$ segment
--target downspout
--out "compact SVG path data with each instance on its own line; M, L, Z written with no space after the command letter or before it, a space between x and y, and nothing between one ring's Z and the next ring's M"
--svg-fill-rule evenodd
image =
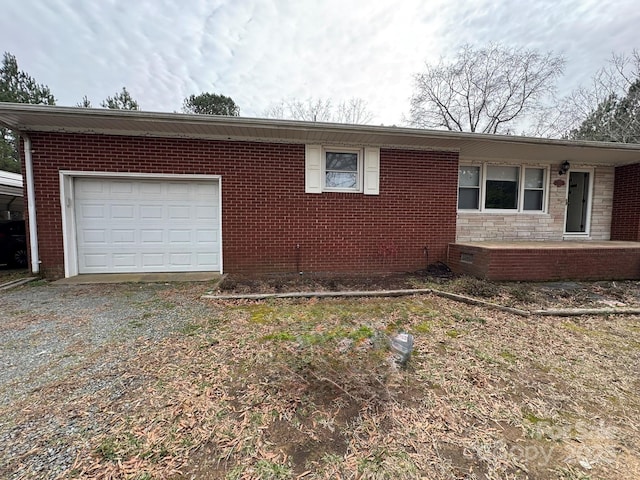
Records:
M30 251L31 265L32 273L36 274L39 273L39 260L38 241L36 215L34 181L32 160L31 141L27 135L22 134L24 142L24 154L27 190L28 220L29 227Z

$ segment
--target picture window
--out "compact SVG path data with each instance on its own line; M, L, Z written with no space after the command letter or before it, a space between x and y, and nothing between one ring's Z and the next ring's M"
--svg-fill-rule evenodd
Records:
M499 211L528 212L526 213L544 212L546 207L547 183L547 169L523 166L486 165L482 166L462 165L459 169L458 198L458 210L486 212Z

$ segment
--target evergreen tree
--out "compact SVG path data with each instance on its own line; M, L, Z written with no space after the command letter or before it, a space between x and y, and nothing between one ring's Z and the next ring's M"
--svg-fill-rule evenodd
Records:
M198 95L192 95L184 99L183 106L183 113L214 115L239 116L240 112L239 108L232 98L222 95L204 92Z
M0 69L0 102L25 103L32 104L55 105L55 99L47 85L37 83L35 79L25 72L20 70L15 56L5 51ZM20 167L16 136L8 129L0 128L0 170L20 173Z
M588 115L578 128L571 132L571 137L575 139L629 143L640 143L640 79L636 79L630 86L624 98L613 93L596 107L597 108Z
M130 94L124 86L121 91L117 93L112 97L108 97L100 104L104 108L112 109L129 110L140 110L138 102L133 99Z

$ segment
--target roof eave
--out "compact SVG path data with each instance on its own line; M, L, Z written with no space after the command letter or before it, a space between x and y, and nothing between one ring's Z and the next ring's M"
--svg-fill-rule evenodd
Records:
M462 157L507 159L516 157L525 160L533 158L545 158L551 161L584 159L589 162L617 165L640 162L640 145L603 142L578 141L418 129L405 127L358 125L253 118L133 111L0 103L0 124L22 132L55 132L186 138L241 141L259 141L279 143L319 143L373 145L384 147L429 149L459 151Z

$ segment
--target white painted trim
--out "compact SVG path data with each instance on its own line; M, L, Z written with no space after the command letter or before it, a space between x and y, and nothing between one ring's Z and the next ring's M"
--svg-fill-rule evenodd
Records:
M590 238L590 234L594 186L595 168L584 168L571 168L566 174L565 209L563 227L563 239ZM589 173L587 210L586 219L585 232L567 232L566 229L568 210L569 179L572 172L580 172Z
M32 273L38 274L40 270L40 264L39 253L36 206L35 195L35 189L33 167L31 145L31 141L28 136L23 135L24 144L25 164L27 187L27 200L30 248L31 265Z
M307 144L305 147L305 193L316 194L321 194L323 182L322 179L323 172L322 165L322 145L313 145Z
M457 213L464 213L484 215L549 215L550 187L551 183L550 180L551 174L548 166L525 163L487 163L477 164L460 162L458 169L458 180L456 206L458 205L460 185L459 182L459 172L461 167L479 167L479 209L461 209L457 208ZM517 209L488 209L485 207L486 193L486 184L487 168L491 166L517 167L519 170L518 176ZM543 210L524 210L524 191L525 169L540 169L544 171Z
M214 180L221 180L221 175L197 174L180 174L148 173L126 172L112 172L60 170L59 173L62 175L76 177L90 177L113 178L119 178L123 177L154 180L165 179L187 180L191 179L200 180L205 180L209 179Z
M75 234L76 230L74 186L74 179L79 178L125 178L147 180L217 180L219 196L218 200L219 210L219 257L220 273L223 273L223 259L222 236L223 219L222 214L222 175L194 174L177 174L122 172L69 171L62 169L59 173L60 183L60 195L62 222L65 278L78 275L77 243Z
M322 191L325 192L352 193L363 193L364 165L364 149L360 148L355 148L343 147L332 145L323 145L322 148L321 162L322 174ZM326 174L327 152L344 153L356 153L357 155L356 188L332 188L326 186Z
M77 248L75 231L76 231L75 225L74 202L73 176L64 174L61 170L59 173L60 189L60 199L62 226L64 261L65 278L78 275Z
M223 229L222 202L222 176L218 175L217 177L219 198L218 197L219 215L219 227L218 231L219 239L218 237L219 247L219 262L220 274L224 274L223 265L223 240L222 233Z
M366 195L379 195L380 173L380 149L373 147L364 147L363 172L363 193Z

